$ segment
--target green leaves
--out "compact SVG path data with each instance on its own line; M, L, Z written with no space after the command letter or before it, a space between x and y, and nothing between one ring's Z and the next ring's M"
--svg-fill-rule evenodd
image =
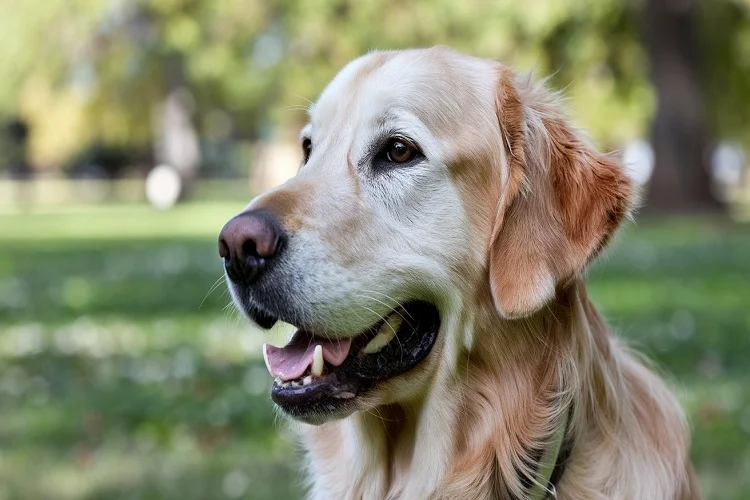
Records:
M184 83L196 98L198 129L204 113L219 108L232 114L235 135L253 140L266 125L297 128L305 114L287 110L314 100L327 82L348 61L370 50L445 44L479 56L495 58L551 78L551 85L564 89L581 123L604 146L620 147L625 140L645 135L655 101L648 79L648 64L642 48L639 3L614 0L543 0L486 2L482 1L417 0L406 3L393 0L315 0L300 2L285 0L229 0L210 2L191 0L141 0L136 2L52 1L24 5L8 0L0 0L0 31L4 48L0 64L0 116L22 111L33 122L53 121L47 126L36 130L31 153L43 163L60 163L75 149L94 139L125 145L142 145L150 141L151 113L159 104L167 84L164 67L177 56L184 68ZM745 0L700 1L700 33L708 109L715 130L722 137L745 138L750 130L750 116L740 110L750 109L750 4ZM48 137L67 127L71 115L80 116L81 124L65 145ZM38 106L40 89L53 92ZM71 104L71 90L84 97Z

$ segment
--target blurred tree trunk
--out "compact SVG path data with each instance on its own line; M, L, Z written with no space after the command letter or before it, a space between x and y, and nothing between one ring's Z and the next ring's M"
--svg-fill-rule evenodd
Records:
M710 141L706 125L701 85L700 62L695 30L696 0L646 0L642 11L645 45L650 61L652 82L656 90L658 104L651 130L651 139L655 156L655 168L649 185L645 210L657 212L714 211L722 208L721 203L712 195L708 159Z
M164 63L165 94L159 110L156 144L156 157L158 162L166 164L177 170L183 182L180 199L184 199L190 195L192 186L197 177L201 159L198 135L193 122L193 116L195 104L193 97L186 85L183 58L178 54L174 54Z

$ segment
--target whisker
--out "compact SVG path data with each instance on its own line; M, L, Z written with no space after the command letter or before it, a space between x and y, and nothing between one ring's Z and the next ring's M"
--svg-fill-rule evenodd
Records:
M202 306L211 293L217 289L223 281L224 276L223 272L222 274L211 286L207 292L204 296L198 308L198 310L200 310Z
M410 327L414 328L414 325L398 310L400 309L408 315L410 319L416 321L402 306L402 305L398 303L397 307L393 308L393 312L399 315ZM389 308L392 308L389 305L373 297L366 295L358 294L354 294L357 296L363 298L369 299L377 302Z
M307 106L299 105L290 105L286 106L279 107L278 110L283 112L296 111L307 111Z
M303 100L304 101L309 105L313 105L314 103L310 100L298 94L291 94L295 97Z
M394 309L397 307L402 307L403 303L395 299L389 295L375 290L362 289L361 291L367 293L375 293L380 295L393 302L395 305ZM404 308L404 312L413 320L416 319L409 313ZM379 301L382 304L388 307L392 307L387 304ZM378 300L373 297L366 297L374 300Z

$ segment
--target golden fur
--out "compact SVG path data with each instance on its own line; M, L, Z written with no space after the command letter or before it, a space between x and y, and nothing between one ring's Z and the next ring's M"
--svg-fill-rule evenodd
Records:
M318 426L298 425L305 449L311 499L521 499L535 477L537 454L545 449L558 425L571 414L565 440L571 451L556 491L559 499L699 499L699 493L688 457L689 435L678 401L646 362L613 336L585 292L582 274L587 263L601 250L634 204L634 186L614 159L596 151L567 121L557 96L528 78L492 61L471 58L444 48L367 55L337 77L311 111L311 129L323 131L314 136L313 156L296 179L252 203L250 208L269 207L295 227L324 235L331 257L343 269L370 265L377 277L378 255L365 253L367 241L400 237L401 219L386 227L365 201L366 177L358 177L354 145L365 127L355 118L364 105L380 107L376 99L397 98L444 150L435 154L448 171L446 190L458 192L452 215L431 216L438 227L449 217L460 217L463 235L451 242L455 258L438 254L436 276L450 276L449 284L433 292L444 316L439 338L428 357L410 372L379 384L350 416ZM428 249L438 247L437 233L421 237ZM351 140L330 136L351 129ZM412 73L424 76L402 82L399 77Z

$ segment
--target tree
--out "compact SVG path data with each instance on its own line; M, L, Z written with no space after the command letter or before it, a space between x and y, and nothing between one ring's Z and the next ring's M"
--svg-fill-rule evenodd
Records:
M712 193L710 172L708 167L710 141L704 106L704 93L702 89L700 54L696 37L696 6L694 0L646 0L643 11L644 38L651 66L651 76L657 95L656 113L651 129L652 144L654 149L656 166L649 185L646 210L671 212L721 209L721 204Z
M253 140L298 127L305 118L303 110L344 63L371 50L444 44L479 56L499 59L523 71L532 70L564 93L577 123L591 132L596 142L605 149L619 149L625 142L648 134L651 115L657 116L651 129L657 160L649 207L675 210L715 207L705 164L711 136L750 141L750 0L556 0L525 2L510 1L398 0L224 0L220 2L197 0L135 0L128 2L102 2L94 0L51 0L41 3L0 0L0 6L11 15L0 16L0 32L8 42L0 61L0 92L0 116L21 114L32 126L31 154L55 165L71 155L71 150L94 142L128 148L147 149L153 145L158 120L152 120L171 94L183 88L189 94L193 125L200 140L211 135L210 129L229 131L221 140Z

